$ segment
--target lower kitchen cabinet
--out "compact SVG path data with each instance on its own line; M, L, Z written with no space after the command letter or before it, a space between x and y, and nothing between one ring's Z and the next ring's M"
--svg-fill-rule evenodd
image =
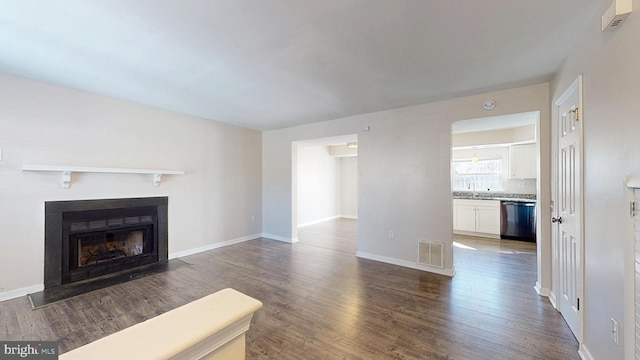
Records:
M465 234L496 238L500 238L500 201L494 200L477 200L453 199L453 227L454 233Z

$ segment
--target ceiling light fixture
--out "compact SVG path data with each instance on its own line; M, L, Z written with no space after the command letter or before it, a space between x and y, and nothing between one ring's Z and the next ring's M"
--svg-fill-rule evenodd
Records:
M358 147L358 143L356 142L348 142L346 145L347 148L352 149L357 149Z
M496 104L495 100L491 99L484 102L483 106L485 110L491 110L495 108Z

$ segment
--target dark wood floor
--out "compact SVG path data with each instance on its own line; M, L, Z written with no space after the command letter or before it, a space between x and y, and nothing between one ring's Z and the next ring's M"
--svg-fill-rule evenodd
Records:
M232 287L262 301L265 306L256 313L247 336L247 359L578 359L576 341L566 324L545 298L538 297L533 288L536 277L535 245L517 242L456 237L455 260L457 276L450 278L355 257L357 230L357 221L340 219L300 229L300 242L293 245L265 239L250 241L182 258L191 265L96 291L32 310L26 297L0 302L0 340L59 340L63 352L97 339L226 287Z

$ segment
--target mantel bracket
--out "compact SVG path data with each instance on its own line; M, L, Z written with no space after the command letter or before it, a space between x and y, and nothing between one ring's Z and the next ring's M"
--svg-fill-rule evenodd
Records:
M71 178L71 171L65 171L61 174L63 175L62 180L62 188L66 189L70 188Z

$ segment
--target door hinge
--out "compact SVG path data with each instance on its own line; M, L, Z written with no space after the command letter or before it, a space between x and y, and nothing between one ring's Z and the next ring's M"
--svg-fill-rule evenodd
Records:
M580 112L578 107L572 109L571 108L570 113L574 113L575 115L575 119L576 121L580 121Z
M580 308L580 298L577 298L577 309L579 312Z
M636 202L634 201L635 202L630 202L630 215L631 217L635 217L637 213L636 208Z

